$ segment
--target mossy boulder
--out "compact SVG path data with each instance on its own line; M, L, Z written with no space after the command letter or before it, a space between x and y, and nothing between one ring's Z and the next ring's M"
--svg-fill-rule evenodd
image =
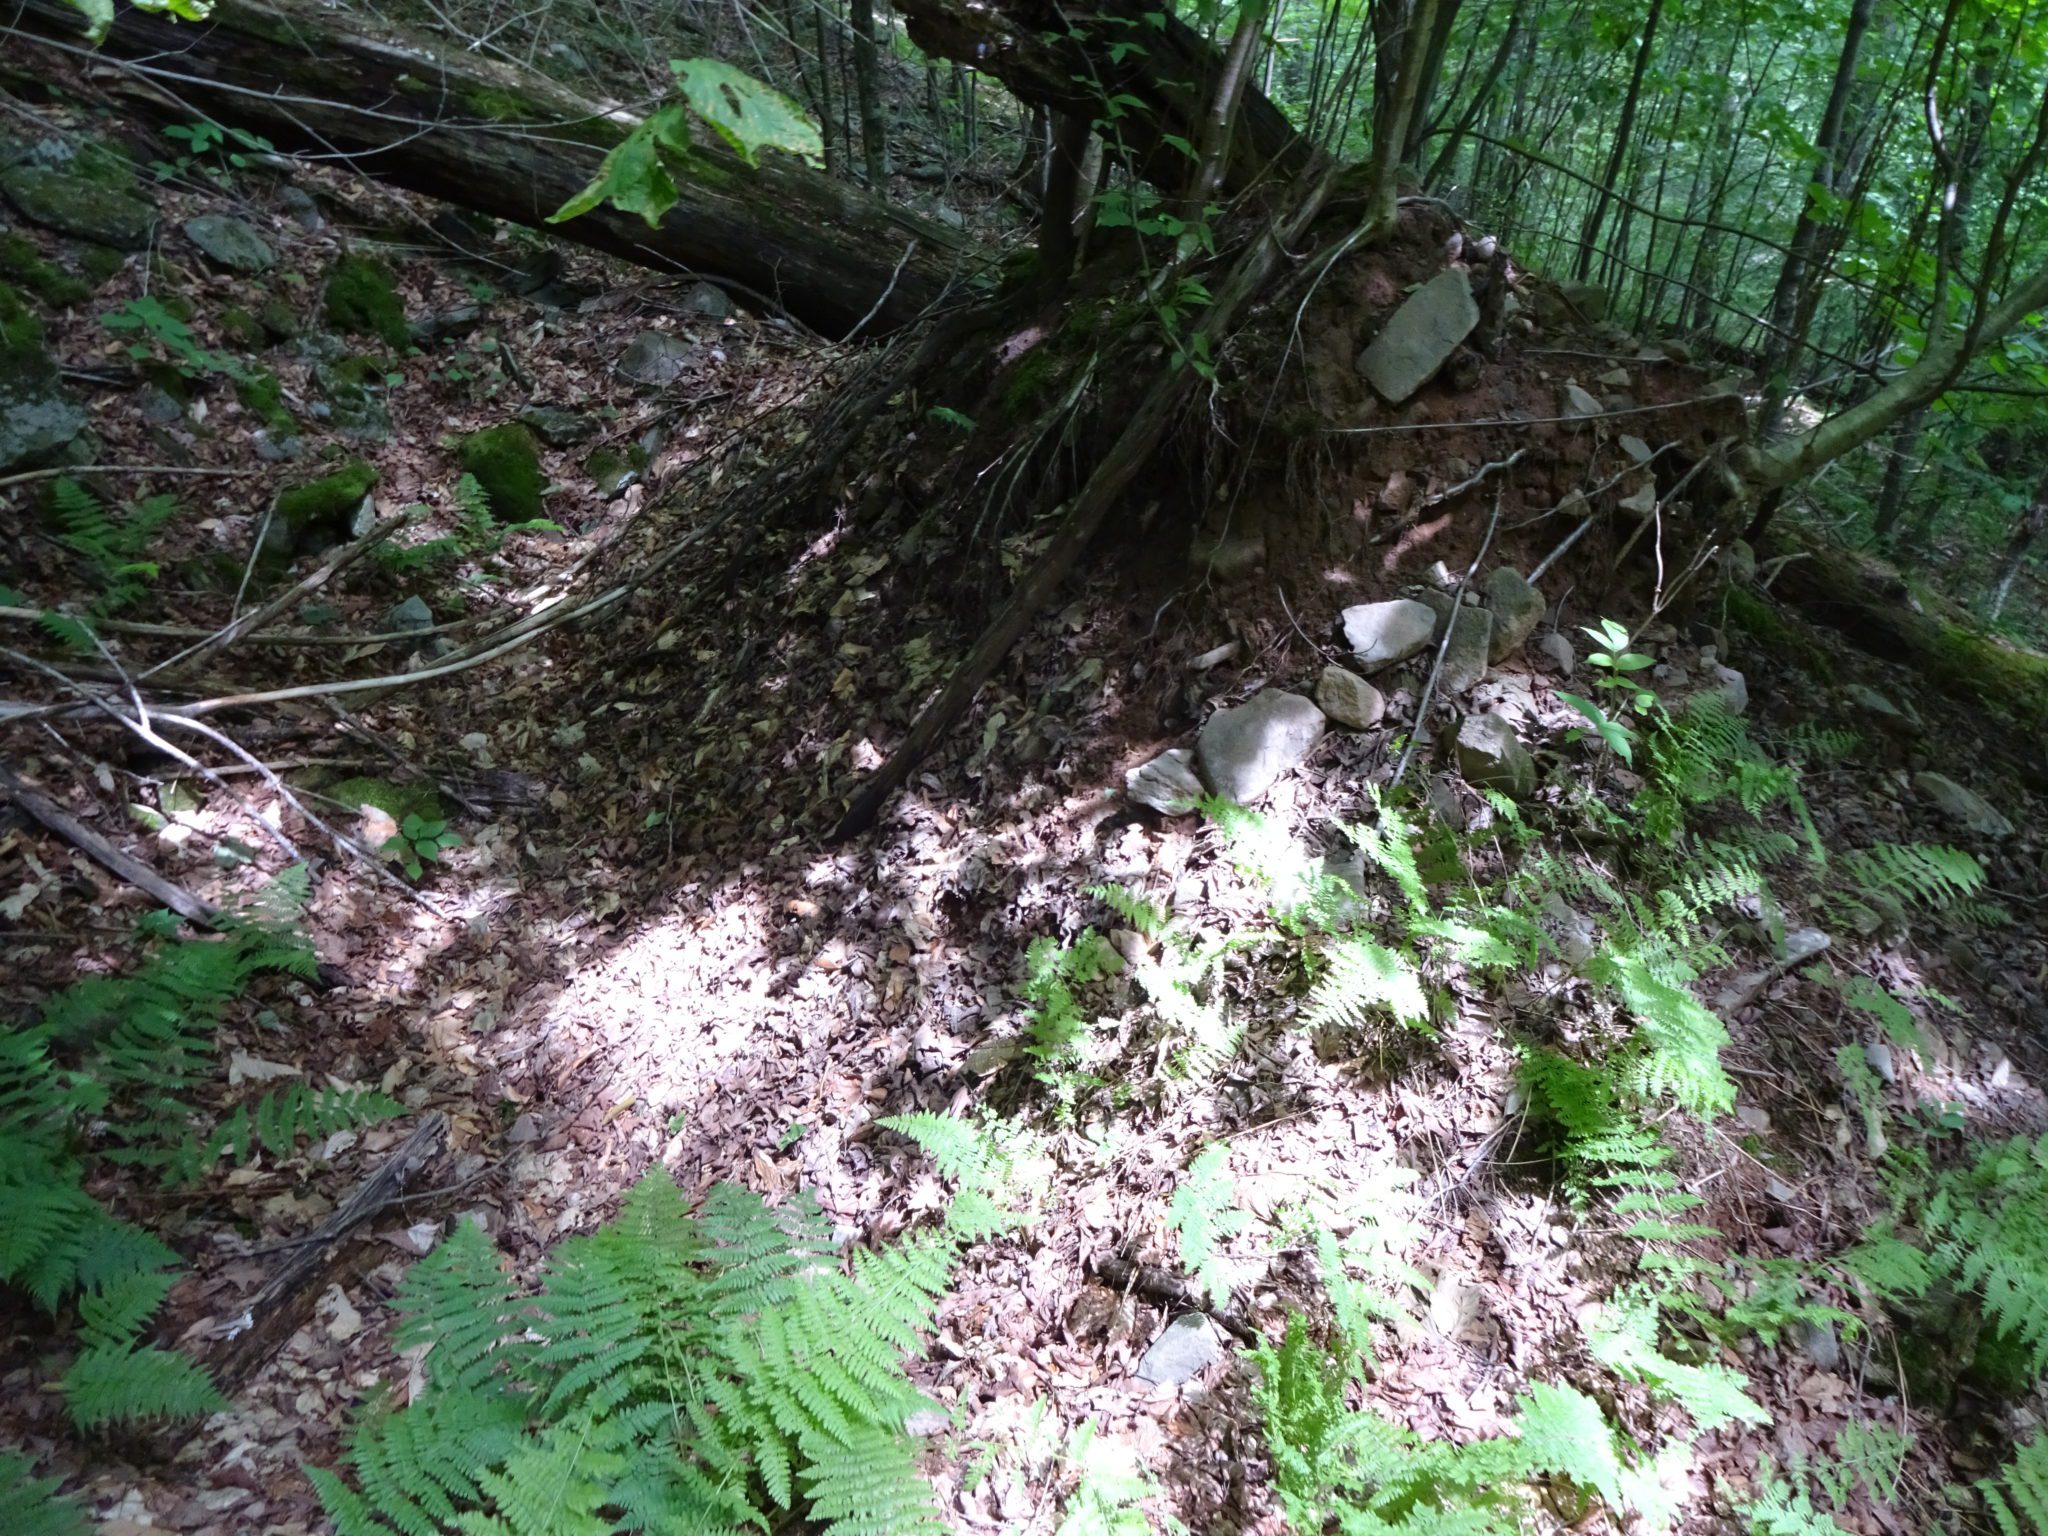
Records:
M274 343L297 338L301 329L299 318L289 302L280 295L274 294L264 300L257 310L256 318L267 338Z
M125 251L138 251L149 247L157 218L156 210L148 202L88 177L34 165L19 165L0 174L0 189L21 213L32 222L55 231Z
M278 498L274 527L282 531L282 544L292 552L306 552L326 547L350 538L358 510L378 478L378 470L362 460L353 460L327 475L284 491Z
M407 814L417 815L424 820L444 820L446 811L437 793L430 785L400 785L387 780L366 776L357 776L340 780L321 791L327 798L342 803L359 812L366 807L374 808L401 822Z
M18 233L0 233L0 276L28 291L52 308L64 308L84 302L93 293L93 285L67 272L43 256L33 242Z
M52 454L77 439L86 426L86 414L63 392L58 366L45 347L41 320L12 287L0 282L0 471Z
M324 291L325 313L330 324L343 333L374 336L396 349L406 349L410 341L404 306L398 294L392 272L383 263L368 257L346 255L338 260L328 274Z
M284 401L280 382L275 375L267 371L259 371L247 375L236 382L235 389L238 400L276 434L285 435L294 430L295 421Z
M390 436L393 425L380 396L386 370L374 360L358 356L344 356L316 364L311 374L325 401L317 409L345 434L361 442L381 442Z
M475 478L488 496L494 515L504 522L530 521L542 517L546 479L541 470L536 440L526 427L515 422L479 431L463 440L458 451L461 470Z
M223 338L233 344L245 347L259 347L265 344L267 335L257 318L246 309L239 306L230 306L219 313L218 322Z

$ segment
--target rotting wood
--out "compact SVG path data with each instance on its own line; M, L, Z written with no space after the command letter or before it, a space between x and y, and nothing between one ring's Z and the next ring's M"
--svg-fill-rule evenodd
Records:
M65 0L21 0L8 11L0 36L40 41L102 64L98 83L140 111L185 121L197 110L260 132L282 147L346 154L362 172L450 203L557 234L643 266L723 276L773 297L795 317L827 334L842 335L873 310L869 333L893 330L929 310L965 276L971 247L960 233L774 153L753 169L705 132L692 151L694 174L679 184L681 199L656 228L607 206L557 226L544 221L595 176L604 154L624 138L636 120L623 111L576 97L537 74L423 40L378 37L345 25L339 13L247 0L217 0L207 21L185 22L124 4L97 56L82 47L83 17Z

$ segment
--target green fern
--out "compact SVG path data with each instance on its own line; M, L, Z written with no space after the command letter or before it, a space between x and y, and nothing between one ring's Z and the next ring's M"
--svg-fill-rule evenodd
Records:
M400 1345L430 1344L427 1393L405 1410L374 1409L355 1430L348 1457L354 1481L323 1471L314 1481L341 1536L408 1536L453 1526L494 1536L607 1536L621 1528L696 1532L767 1528L770 1510L801 1511L836 1536L943 1530L902 1425L924 1402L902 1373L901 1356L927 1331L962 1238L952 1227L843 1262L815 1202L800 1198L777 1210L734 1186L718 1186L694 1216L658 1165L629 1195L617 1219L595 1233L565 1241L549 1259L539 1294L521 1299L480 1230L461 1226L402 1282ZM987 1160L933 1117L909 1123L964 1176Z
M1233 1207L1235 1191L1228 1172L1228 1148L1218 1143L1205 1148L1193 1161L1170 1201L1168 1222L1177 1235L1182 1263L1215 1305L1228 1301L1231 1289L1229 1265L1223 1251L1224 1245L1251 1224L1251 1213Z
M1985 1148L1971 1166L1944 1174L1936 1182L1923 1211L1922 1224L1932 1242L1930 1258L1941 1275L1977 1293L1987 1317L2029 1351L2035 1373L2048 1372L2048 1135L2037 1139L2018 1138Z
M1142 1471L1132 1450L1126 1445L1100 1437L1093 1422L1080 1425L1070 1437L1064 1451L1066 1464L1078 1470L1078 1482L1067 1498L1055 1536L1149 1536L1153 1528L1138 1505L1160 1494L1158 1485Z
M1976 1484L1991 1518L2001 1536L2037 1536L2048 1529L2048 1436L2038 1434L2015 1448L2013 1460L1994 1477Z
M1087 886L1087 893L1107 906L1130 927L1148 938L1159 938L1168 930L1169 920L1167 911L1124 886L1104 883Z
M84 1511L73 1501L59 1493L56 1480L33 1477L33 1464L26 1456L0 1451L0 1527L13 1536L89 1536L93 1528Z
M211 1167L224 1153L239 1165L253 1161L260 1149L279 1159L291 1155L301 1141L327 1135L352 1126L372 1123L405 1114L403 1105L375 1091L309 1087L297 1080L262 1096L255 1103L241 1105L217 1128L196 1155L196 1168Z
M1760 1464L1755 1494L1742 1508L1755 1536L1851 1536L1830 1513L1819 1508L1801 1479L1788 1478L1767 1457Z
M1365 937L1348 937L1334 941L1322 956L1323 969L1311 992L1303 1019L1312 1027L1364 1028L1376 1012L1383 1011L1402 1024L1432 1035L1428 1000L1415 966L1402 954Z
M140 598L159 575L159 565L145 558L157 534L179 509L170 496L151 496L137 503L125 518L116 519L90 490L66 475L52 482L49 505L60 528L59 540L87 563L100 590L91 607L92 617L112 615ZM74 648L77 637L45 615L45 625ZM89 654L93 648L88 636L83 650Z
M1880 891L1930 911L1939 911L1978 895L1986 883L1986 873L1975 856L1949 846L1921 844L1882 844L1841 855L1846 886L1851 890Z

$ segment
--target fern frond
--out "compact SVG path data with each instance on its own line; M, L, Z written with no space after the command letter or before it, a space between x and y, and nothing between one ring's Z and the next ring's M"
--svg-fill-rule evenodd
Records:
M411 1267L399 1285L393 1304L401 1318L395 1339L401 1349L429 1343L431 1378L438 1389L478 1390L507 1364L503 1355L525 1331L517 1295L489 1238L473 1222L459 1222L431 1253Z
M260 1148L275 1158L290 1157L302 1141L327 1136L346 1128L380 1121L405 1114L404 1105L376 1091L310 1087L302 1081L293 1081L260 1097L253 1105L240 1105L212 1134L197 1159L198 1167L211 1166L224 1152L238 1165L252 1161Z
M60 1495L58 1480L33 1477L33 1464L26 1456L0 1451L0 1527L11 1536L89 1536L93 1529L83 1510L69 1498Z
M938 1513L930 1483L918 1472L912 1447L901 1437L871 1427L851 1434L848 1443L813 1438L803 1446L809 1463L801 1477L811 1522L826 1522L823 1536L941 1536L950 1528Z
M1223 1245L1251 1223L1251 1214L1231 1206L1236 1193L1228 1172L1228 1148L1216 1143L1199 1154L1175 1191L1169 1207L1168 1221L1177 1234L1182 1262L1213 1302L1226 1301L1231 1288L1229 1268L1222 1251Z
M88 1348L82 1351L60 1382L69 1416L82 1429L91 1429L110 1422L197 1417L224 1409L228 1405L206 1373L185 1355L169 1349Z
M1431 1034L1428 999L1413 964L1404 956L1368 938L1357 936L1336 940L1323 955L1325 969L1312 988L1304 1018L1313 1027L1362 1028L1377 1010L1383 1009L1406 1026Z
M1868 849L1850 851L1842 856L1844 873L1849 887L1880 890L1931 911L1940 911L1957 902L1976 897L1986 883L1986 873L1977 859L1968 853L1945 845L1882 843Z
M1123 885L1102 883L1086 887L1087 893L1107 906L1130 927L1148 938L1158 938L1166 932L1171 918L1166 911Z
M1988 1512L2002 1536L2031 1536L2048 1529L2048 1436L2038 1434L2015 1448L2013 1460L1994 1477L1977 1483Z

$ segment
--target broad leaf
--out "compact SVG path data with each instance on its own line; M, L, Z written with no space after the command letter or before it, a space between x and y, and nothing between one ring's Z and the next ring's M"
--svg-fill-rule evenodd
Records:
M781 149L817 165L823 162L822 136L794 101L729 65L711 58L670 61L687 102L749 165L758 165L758 152L764 148Z

